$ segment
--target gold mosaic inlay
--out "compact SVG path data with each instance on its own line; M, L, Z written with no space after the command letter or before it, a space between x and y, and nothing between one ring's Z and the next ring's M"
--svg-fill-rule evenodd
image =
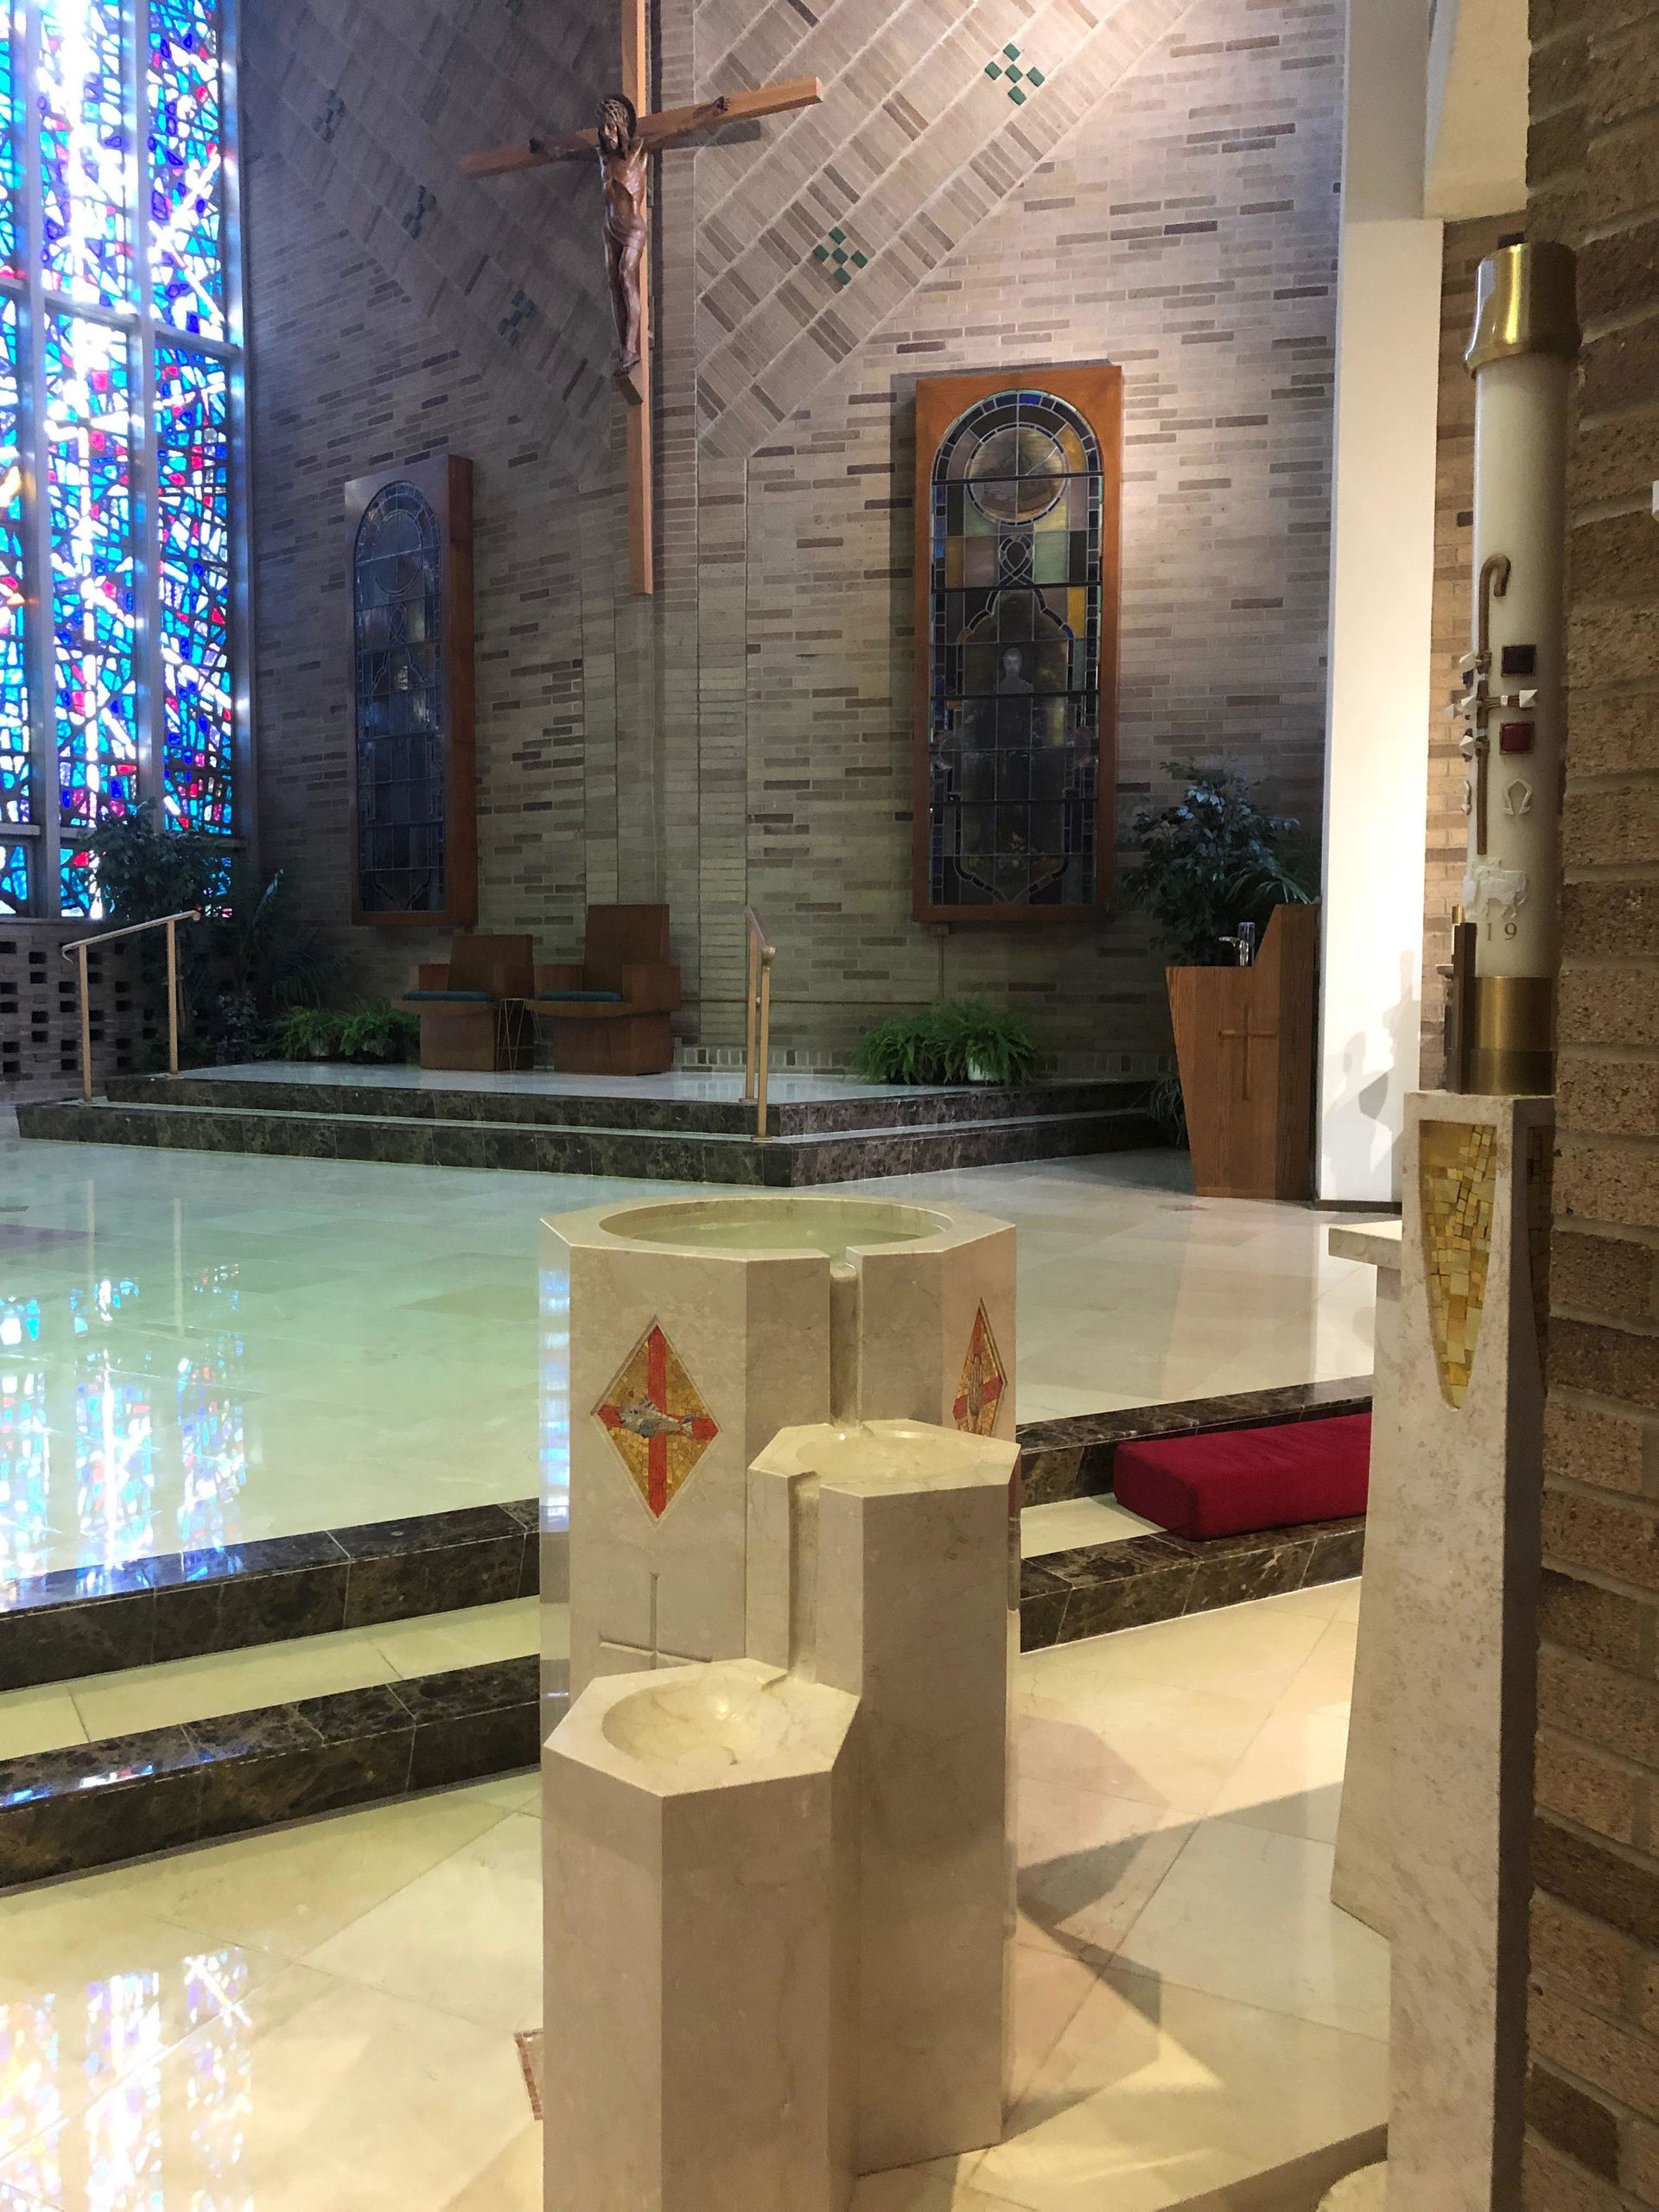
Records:
M1461 1408L1469 1386L1480 1331L1489 1270L1497 1179L1497 1132L1489 1125L1427 1122L1420 1128L1420 1180L1425 1269L1431 1330L1443 1397L1454 1408Z

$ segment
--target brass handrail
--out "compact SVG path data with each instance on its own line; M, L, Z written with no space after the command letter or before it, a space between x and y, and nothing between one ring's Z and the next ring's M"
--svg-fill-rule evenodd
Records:
M752 906L745 908L747 938L747 986L744 1103L756 1105L756 1141L766 1140L770 1044L772 971L776 952Z
M201 910L180 910L174 913L67 942L60 949L61 957L77 956L83 1096L90 1102L92 1096L92 1079L88 955L89 948L165 927L167 935L169 1073L179 1073L179 1004L176 925L181 920L200 921Z

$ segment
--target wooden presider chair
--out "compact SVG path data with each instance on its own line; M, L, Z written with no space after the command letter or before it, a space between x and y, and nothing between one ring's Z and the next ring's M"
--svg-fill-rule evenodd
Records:
M533 1064L533 1031L523 1011L536 988L532 938L528 935L461 932L454 937L448 963L419 964L416 985L400 1003L420 1018L420 1062L423 1069L505 1071L527 1068Z
M672 1065L671 1014L681 1006L681 973L670 961L669 908L664 905L591 906L587 911L583 960L580 963L538 964L535 970L535 1014L550 1027L555 1069L562 1072L640 1075L666 1072Z

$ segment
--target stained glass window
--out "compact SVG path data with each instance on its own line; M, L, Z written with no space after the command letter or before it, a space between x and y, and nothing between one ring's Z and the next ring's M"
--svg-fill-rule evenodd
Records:
M130 8L127 0L41 0L38 93L41 179L44 207L43 264L49 285L70 299L113 308L128 303L132 289L132 235L136 180L128 78Z
M430 502L415 485L399 480L378 493L364 513L356 540L354 584L357 722L357 819L359 902L365 912L442 911L445 904L445 742L442 656L442 571L438 519Z
M156 315L181 331L223 337L225 286L221 232L222 125L217 0L149 0L150 274Z
M21 31L21 0L0 0L0 277L19 283L24 275L21 246L21 176L18 151L20 113L17 67Z
M937 907L1092 906L1097 897L1099 701L1104 476L1097 439L1081 413L1048 392L1010 389L981 401L959 417L941 444L932 472L929 895Z
M19 311L16 299L0 295L0 827L28 823L31 820L29 766L29 693L27 679L22 486L20 451ZM0 906L10 904L7 868L0 860ZM22 845L0 849L15 855L14 870L22 865Z
M168 824L233 837L239 719L234 615L240 563L236 471L242 378L225 176L233 114L226 97L226 33L219 0L0 0L0 910L98 916L101 907L88 842L99 819L152 802Z
M156 439L158 465L160 645L164 702L164 786L167 819L176 827L227 833L232 826L232 776L234 734L229 642L230 557L230 436L228 374L223 362L168 346L156 353Z
M91 914L95 892L84 838L102 813L124 810L137 800L139 756L136 688L136 607L132 538L130 340L126 333L90 320L52 314L47 327L45 438L52 562L52 601L56 675L56 730L62 828L62 907L67 913Z

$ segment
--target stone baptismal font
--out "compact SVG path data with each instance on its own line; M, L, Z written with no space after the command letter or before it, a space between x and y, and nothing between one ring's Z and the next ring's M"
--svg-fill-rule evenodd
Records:
M549 1588L561 1613L568 1590L570 1705L544 1751L546 1954L545 2113L548 2212L843 2212L857 2176L982 2147L1001 2139L1005 2103L1014 1901L1008 1684L1018 1635L1018 1453L1014 1440L1014 1230L959 1211L789 1196L605 1209L548 1224ZM569 1467L569 1536L558 1485Z

